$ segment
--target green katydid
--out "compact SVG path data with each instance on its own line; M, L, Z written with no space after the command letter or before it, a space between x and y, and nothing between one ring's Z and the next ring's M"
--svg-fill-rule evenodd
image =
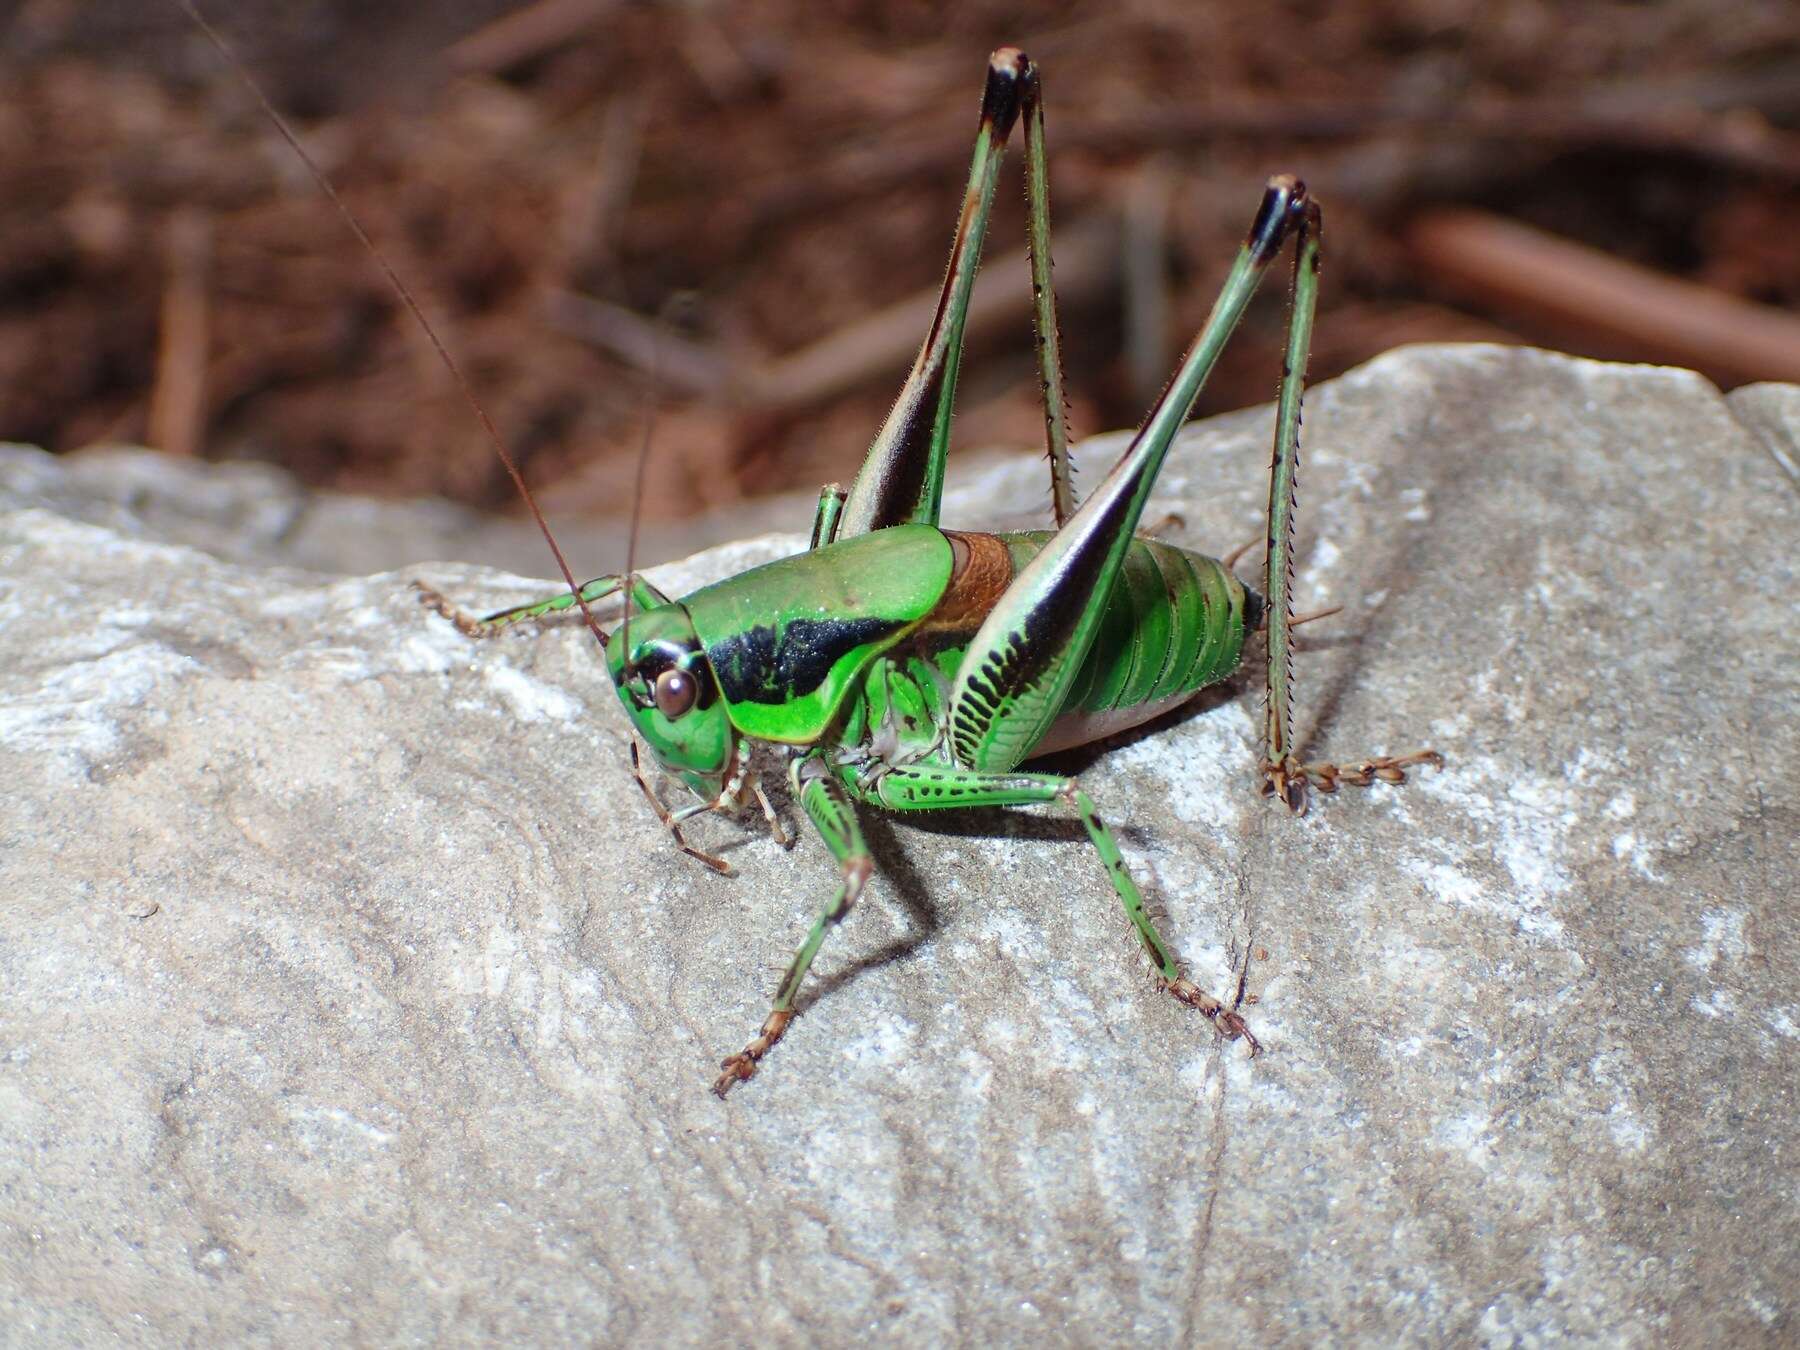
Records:
M855 816L858 802L897 811L1057 802L1078 816L1155 968L1160 986L1258 1050L1240 1012L1194 985L1153 923L1111 831L1076 778L1018 767L1038 754L1103 738L1161 715L1237 669L1249 633L1268 629L1263 789L1302 811L1307 787L1404 781L1406 765L1442 762L1433 750L1339 766L1297 760L1291 736L1291 540L1301 394L1318 283L1321 211L1294 177L1273 177L1217 302L1169 384L1118 462L1078 509L1073 492L1051 269L1041 86L1037 69L1020 50L1002 47L990 59L970 176L938 309L915 363L848 494L832 485L820 494L809 550L671 600L632 569L578 585L545 527L568 589L548 599L473 619L424 586L424 601L473 637L578 608L599 644L635 735L631 756L641 787L683 851L723 872L725 865L686 842L681 823L707 811L741 808L753 793L778 836L782 830L752 771L751 746L765 742L785 752L791 792L837 862L841 874L781 979L768 1017L742 1050L726 1058L712 1087L721 1096L752 1075L792 1022L803 983L825 936L856 904L875 869ZM964 322L1008 135L1023 117L1030 253L1055 530L1000 534L945 530L937 524ZM1240 583L1227 563L1137 534L1140 519L1166 453L1260 280L1290 237L1295 243L1294 284L1274 440L1263 595ZM671 813L643 777L638 742L698 800ZM589 606L617 595L624 617L608 634ZM498 435L476 411L539 523L544 523ZM397 276L380 263L407 306L431 329Z

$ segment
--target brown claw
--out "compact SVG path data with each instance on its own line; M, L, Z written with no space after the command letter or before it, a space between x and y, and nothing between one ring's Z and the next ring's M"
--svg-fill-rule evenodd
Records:
M1261 1043L1250 1030L1242 1017L1234 1010L1222 1008L1214 1020L1225 1039L1234 1040L1241 1037L1248 1042L1252 1058L1259 1056L1262 1051Z
M711 1090L719 1098L724 1099L731 1088L739 1082L748 1081L756 1073L756 1061L748 1054L740 1053L729 1057L720 1063L722 1071L715 1080Z
M1181 1002L1197 1009L1211 1020L1222 1036L1229 1040L1244 1039L1248 1041L1253 1059L1261 1053L1261 1044L1235 1009L1225 1007L1219 1000L1206 993L1187 978L1182 977L1171 981L1165 981L1165 988Z
M735 1084L749 1080L756 1072L758 1062L781 1037L794 1016L793 1011L776 1009L770 1012L758 1034L748 1043L743 1051L728 1057L721 1064L721 1072L715 1080L711 1090L722 1099Z

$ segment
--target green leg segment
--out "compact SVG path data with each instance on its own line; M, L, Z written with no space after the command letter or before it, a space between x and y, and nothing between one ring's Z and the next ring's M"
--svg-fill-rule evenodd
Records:
M838 483L830 483L822 487L816 509L808 547L810 552L830 543L836 538L838 525L847 494Z
M620 592L622 579L614 574L589 580L581 586L579 602L575 592L564 590L546 599L514 607L477 618L456 607L437 590L415 581L412 586L420 593L421 603L449 621L466 636L478 639L493 637L518 622L548 618L583 604L593 604ZM639 611L668 603L668 598L639 575L631 590L632 607Z
M1442 765L1442 756L1430 749L1399 756L1380 756L1341 766L1330 762L1304 763L1295 758L1292 728L1293 678L1292 534L1295 511L1302 395L1317 296L1323 221L1317 203L1307 200L1297 225L1292 309L1278 401L1268 503L1265 589L1267 637L1265 750L1261 767L1266 792L1279 797L1294 813L1304 812L1308 784L1324 792L1334 792L1340 783L1404 782L1406 766L1423 763Z
M828 930L842 920L859 898L873 870L873 860L862 837L853 806L845 790L818 755L795 761L791 779L799 802L839 864L843 875L837 890L819 912L781 981L771 1010L757 1035L738 1053L724 1060L712 1090L722 1098L735 1084L753 1077L758 1061L779 1041L793 1018L798 993Z
M1293 305L1279 393L1268 505L1265 591L1267 635L1265 762L1278 775L1291 754L1292 594L1292 540L1302 393L1317 295L1322 219L1316 203L1309 202L1297 232Z
M869 450L845 504L837 531L842 539L901 523L937 523L964 323L994 197L1004 144L1017 118L1029 62L1017 49L1003 48L992 54L981 110L981 118L964 201L944 285L932 325L894 407Z
M1037 66L1026 61L1022 115L1025 120L1025 176L1028 213L1028 244L1034 301L1034 335L1039 365L1048 457L1051 469L1052 504L1055 526L1062 527L1076 510L1060 350L1060 333L1052 277L1049 225L1049 197L1041 82Z
M1019 805L1057 801L1071 808L1080 818L1132 924L1158 970L1159 982L1177 999L1204 1012L1228 1038L1247 1037L1254 1054L1261 1047L1237 1013L1195 986L1184 974L1175 953L1156 928L1112 834L1086 793L1074 778L1038 773L985 773L931 765L915 765L888 771L867 788L856 786L853 774L848 781L859 797L895 811Z

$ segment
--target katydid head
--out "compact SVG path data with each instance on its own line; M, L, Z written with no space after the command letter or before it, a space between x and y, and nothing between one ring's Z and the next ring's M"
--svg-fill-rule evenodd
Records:
M737 750L737 736L728 716L704 648L685 609L675 602L639 610L607 646L607 661L620 698L636 732L664 769L680 778L699 795L713 799L721 791Z

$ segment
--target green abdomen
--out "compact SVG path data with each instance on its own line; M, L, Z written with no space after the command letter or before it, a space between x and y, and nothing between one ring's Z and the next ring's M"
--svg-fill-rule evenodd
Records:
M1098 713L1152 703L1200 689L1233 673L1239 664L1246 632L1260 624L1261 601L1214 559L1161 542L1139 538L1133 541L1107 604L1101 628L1062 706L1063 713ZM1017 573L1052 537L1048 530L1003 535Z

